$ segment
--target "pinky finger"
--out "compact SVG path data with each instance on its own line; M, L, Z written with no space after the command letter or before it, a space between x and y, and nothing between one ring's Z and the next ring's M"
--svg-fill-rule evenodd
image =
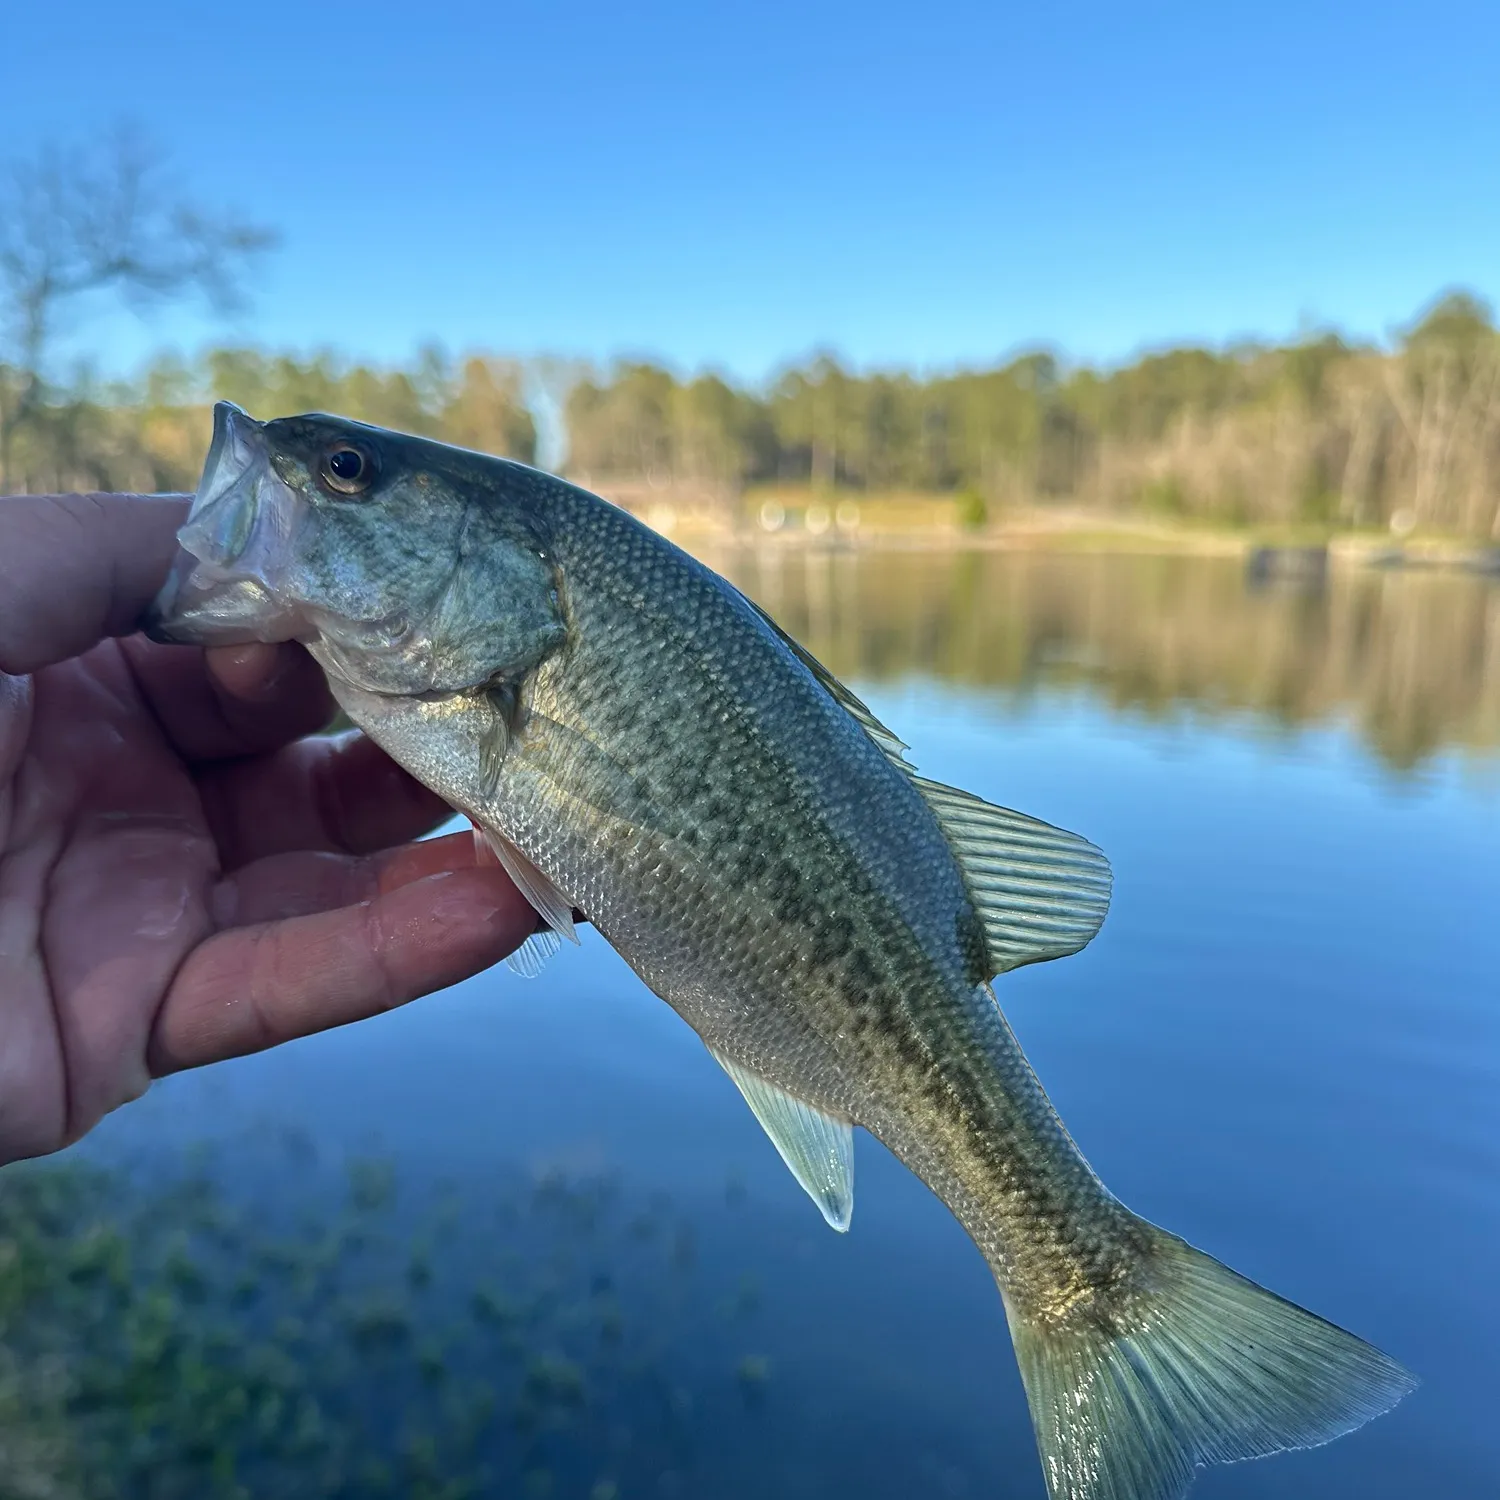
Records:
M147 1055L152 1075L157 1076L245 1054L386 1011L480 972L516 949L535 928L535 916L528 904L497 870L462 869L435 874L356 906L222 932L208 939L185 960L158 1014Z

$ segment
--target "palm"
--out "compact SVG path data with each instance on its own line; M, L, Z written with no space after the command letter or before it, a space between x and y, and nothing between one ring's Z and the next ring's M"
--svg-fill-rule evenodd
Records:
M84 1130L100 1115L142 1091L148 1080L146 1057L155 1016L178 965L210 931L209 898L219 865L218 850L192 770L150 718L117 644L39 674L27 703L14 688L7 735L13 742L0 791L0 881L11 938L5 949L7 1054L15 1063L3 1089L3 1124L32 1150L52 1149Z
M302 739L328 720L329 705L320 674L296 648L206 656L133 638L105 643L28 676L0 674L0 1160L48 1152L76 1138L161 1073L249 1050L389 1007L493 962L520 942L533 923L528 907L494 869L474 867L465 839L407 843L446 816L443 806L362 739Z

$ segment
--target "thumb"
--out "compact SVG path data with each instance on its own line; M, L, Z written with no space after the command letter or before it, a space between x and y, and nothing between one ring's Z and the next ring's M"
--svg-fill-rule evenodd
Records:
M0 672L27 673L84 652L103 638L131 633L165 579L177 551L175 533L185 520L189 503L187 496L146 496L119 494L0 497Z

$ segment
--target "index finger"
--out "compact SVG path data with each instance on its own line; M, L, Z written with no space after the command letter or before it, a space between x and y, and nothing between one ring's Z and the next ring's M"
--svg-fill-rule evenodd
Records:
M82 653L104 638L131 633L164 581L177 551L176 532L186 518L190 497L172 495L76 494L0 497L0 672L23 674Z
M227 930L210 937L184 961L155 1020L148 1058L153 1077L238 1056L381 1013L481 972L518 948L536 928L536 912L498 868L449 869L386 892L360 905Z

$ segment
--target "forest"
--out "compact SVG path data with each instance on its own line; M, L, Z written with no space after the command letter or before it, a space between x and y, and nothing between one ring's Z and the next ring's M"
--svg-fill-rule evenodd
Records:
M984 518L1016 505L1060 505L1238 525L1298 522L1331 528L1418 527L1477 539L1500 540L1500 339L1489 307L1459 291L1437 299L1388 349L1350 342L1331 332L1286 345L1167 348L1111 369L1069 364L1053 351L1029 352L985 368L930 374L851 370L829 354L787 368L760 388L638 360L575 375L557 390L566 474L596 488L664 487L706 504L732 504L747 488L765 484L873 494L962 493ZM457 359L426 349L403 368L387 368L325 352L308 355L225 347L190 359L163 355L130 380L104 382L82 371L37 393L28 371L0 364L0 485L9 490L192 488L207 440L210 402L223 397L261 416L320 409L535 462L539 428L532 407L542 383L535 361L476 353Z
M80 351L80 318L107 297L140 309L197 296L219 311L248 306L249 275L277 239L273 231L176 195L150 145L124 130L88 149L47 148L0 171L0 491L192 488L207 444L212 401L229 398L259 416L324 410L531 462L539 458L539 426L546 425L546 462L625 503L643 491L743 519L745 494L761 485L868 496L959 495L958 517L980 526L1014 507L1050 506L1205 524L1415 530L1500 542L1500 338L1492 308L1470 291L1448 290L1380 346L1321 330L1289 342L1158 349L1109 367L1074 362L1046 346L1001 356L983 367L942 370L852 369L831 352L789 365L759 384L628 359L601 370L553 357L421 349L402 367L384 367L345 353L233 347L161 355L129 378L102 378Z
M1330 332L1283 346L1252 344L1224 350L1188 346L1154 352L1112 369L1068 364L1052 351L1031 352L988 368L919 377L907 371L852 373L828 355L787 370L760 391L737 387L710 373L685 381L652 364L622 364L601 380L579 380L566 399L569 472L599 484L636 478L730 491L759 482L799 483L829 490L965 492L992 510L1014 504L1063 504L1109 511L1143 511L1232 525L1301 522L1330 527L1416 526L1475 537L1500 538L1500 340L1490 308L1469 293L1453 292L1438 298L1389 349L1351 343Z

